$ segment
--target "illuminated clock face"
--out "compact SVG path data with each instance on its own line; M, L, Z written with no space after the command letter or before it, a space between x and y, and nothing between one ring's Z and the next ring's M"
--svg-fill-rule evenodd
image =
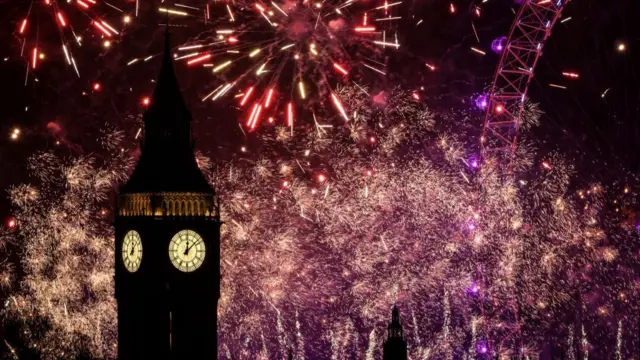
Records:
M137 232L132 230L127 233L124 238L122 246L122 256L124 265L129 272L134 272L138 270L140 266L142 258L142 245L140 236Z
M191 230L182 230L173 237L169 245L169 256L173 265L179 270L185 272L192 272L201 266L204 260L206 249L202 237L197 233Z

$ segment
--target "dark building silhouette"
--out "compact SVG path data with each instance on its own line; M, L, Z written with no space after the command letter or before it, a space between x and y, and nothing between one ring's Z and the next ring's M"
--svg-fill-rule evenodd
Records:
M119 189L115 222L115 294L118 310L118 356L120 360L137 359L217 359L217 305L220 294L220 230L219 207L215 201L215 194L200 170L194 156L191 132L191 115L181 95L173 66L168 33L165 40L164 56L156 88L144 117L144 134L140 159L129 181Z
M388 327L387 339L384 344L383 349L383 360L407 360L407 344L403 336L403 329L400 320L398 308L394 305L392 312L392 320Z

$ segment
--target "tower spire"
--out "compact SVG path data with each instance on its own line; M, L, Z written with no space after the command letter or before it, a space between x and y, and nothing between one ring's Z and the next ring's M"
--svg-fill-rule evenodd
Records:
M392 310L392 319L387 328L388 330L387 339L384 344L383 353L383 360L407 360L407 344L403 336L403 330L398 309L395 303Z
M173 63L168 22L165 28L165 34L161 68L158 76L157 85L150 100L150 104L143 117L144 127L144 135L142 145L142 151L138 165L127 184L123 186L122 191L129 192L186 191L204 193L209 193L213 191L198 167L193 152L193 146L191 134L191 123L192 117L181 93ZM166 172L166 168L174 168L170 174ZM152 182L148 179L158 179Z

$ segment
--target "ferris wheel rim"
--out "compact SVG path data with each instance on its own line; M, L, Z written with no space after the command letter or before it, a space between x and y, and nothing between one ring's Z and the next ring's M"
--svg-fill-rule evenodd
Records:
M538 61L543 53L543 49L565 7L572 0L525 0L518 11L512 24L501 53L500 60L494 73L492 84L486 99L485 113L480 141L480 163L484 164L496 154L497 165L502 171L511 172L511 164L516 152L520 122L529 86L533 78Z

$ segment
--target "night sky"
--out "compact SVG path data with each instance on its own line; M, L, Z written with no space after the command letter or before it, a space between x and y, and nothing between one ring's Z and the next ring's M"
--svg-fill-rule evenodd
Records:
M38 21L38 41L45 54L37 69L29 72L25 86L25 59L20 58L21 44L17 29L31 1L1 0L0 5L0 66L2 117L0 124L0 188L8 189L13 185L31 181L26 166L27 158L37 152L53 149L65 158L89 153L101 157L98 137L105 126L117 127L125 132L124 152L137 156L138 141L135 136L141 124L140 116L144 111L143 98L151 95L160 64L165 18L154 10L159 2L142 2L139 15L106 50L102 45L103 39L85 25L81 27L85 46L76 52L81 78L65 62L59 44L58 30L49 19ZM571 19L556 25L545 47L529 90L529 98L544 111L540 127L534 130L540 149L538 161L559 150L574 162L579 180L584 184L598 181L610 184L623 175L640 173L638 147L640 136L640 26L637 22L640 3L632 0L598 1L573 0L564 10L563 19ZM387 69L385 77L366 72L356 80L367 85L372 95L399 86L419 94L421 101L434 108L466 108L482 120L482 111L473 108L474 99L490 85L500 56L489 49L493 40L508 33L516 8L512 1L494 0L481 4L481 17L475 14L479 1L455 2L455 12L451 13L449 1L419 0L401 4L405 19L397 26L401 48L396 52L386 51L379 54ZM176 68L185 98L193 114L196 149L215 159L229 160L239 158L242 146L257 147L262 135L273 131L265 126L253 132L243 131L238 124L244 122L246 109L240 110L233 98L215 102L204 102L200 99L221 83L203 77L201 72L176 61ZM175 47L199 38L199 32L177 21L170 28ZM12 212L8 198L3 195L0 199L0 219L6 219ZM144 58L151 55L156 56L145 64L127 65L133 58ZM310 119L301 120L301 131L311 131ZM566 78L563 71L579 74L577 79ZM286 79L283 86L295 89L294 81ZM18 139L10 138L14 129L21 129ZM472 51L471 46L486 51L484 56ZM333 86L342 82L331 78L328 82ZM124 7L131 9L132 2L122 1ZM115 13L112 21L119 21L121 14ZM433 72L424 63L436 66ZM562 90L549 84L567 87Z
M0 130L0 158L4 170L0 186L4 188L25 180L24 159L35 151L51 148L60 140L63 153L91 153L94 131L106 122L130 128L131 120L126 117L141 112L140 99L151 92L159 61L152 61L141 68L126 67L126 63L133 57L157 54L161 51L163 18L143 4L140 15L121 38L108 50L100 49L100 40L87 31L87 36L93 38L78 55L82 77L78 79L71 68L64 66L61 50L55 48L58 38L45 33L52 31L47 21L40 21L40 40L52 49L41 68L30 76L25 87L25 63L19 59L20 45L15 27L29 1L4 1L0 6L2 12L1 55L5 60L0 68L3 85L3 119ZM538 66L530 90L530 98L540 104L545 113L540 134L551 148L557 146L569 151L576 151L586 162L595 159L617 169L625 168L636 173L639 165L635 149L638 137L639 93L637 70L640 30L634 21L639 9L637 2L625 0L604 3L576 1L565 9L564 17L571 17L570 21L556 26ZM449 14L447 4L430 1L417 1L403 5L414 19L425 19L418 31L412 30L412 24L401 24L401 50L387 57L391 74L385 78L372 79L367 83L375 90L399 84L416 89L423 87L427 97L450 95L452 107L480 92L489 84L499 57L488 49L492 40L507 33L513 17L511 2L493 0L482 6L482 16L478 19L473 16L475 3L456 3L456 14ZM200 104L205 89L197 73L178 65L179 75L185 96L192 108L196 122L198 137L207 139L204 151L211 151L209 138L222 134L216 147L234 150L245 140L232 119L239 114L226 104ZM184 43L193 32L180 26L173 26L172 31L176 43ZM580 80L571 81L561 75L564 70L580 73ZM23 131L19 141L12 141L9 136L15 126ZM489 52L482 57L469 50L472 45ZM431 72L421 65L426 62L435 64L439 70ZM627 44L627 50L620 54L615 47L621 42ZM566 90L550 88L549 83L568 85ZM481 42L477 43L471 25L473 20ZM102 84L101 92L91 91L95 82ZM3 214L7 214L7 204L5 200L0 208ZM600 96L608 88L606 99Z

